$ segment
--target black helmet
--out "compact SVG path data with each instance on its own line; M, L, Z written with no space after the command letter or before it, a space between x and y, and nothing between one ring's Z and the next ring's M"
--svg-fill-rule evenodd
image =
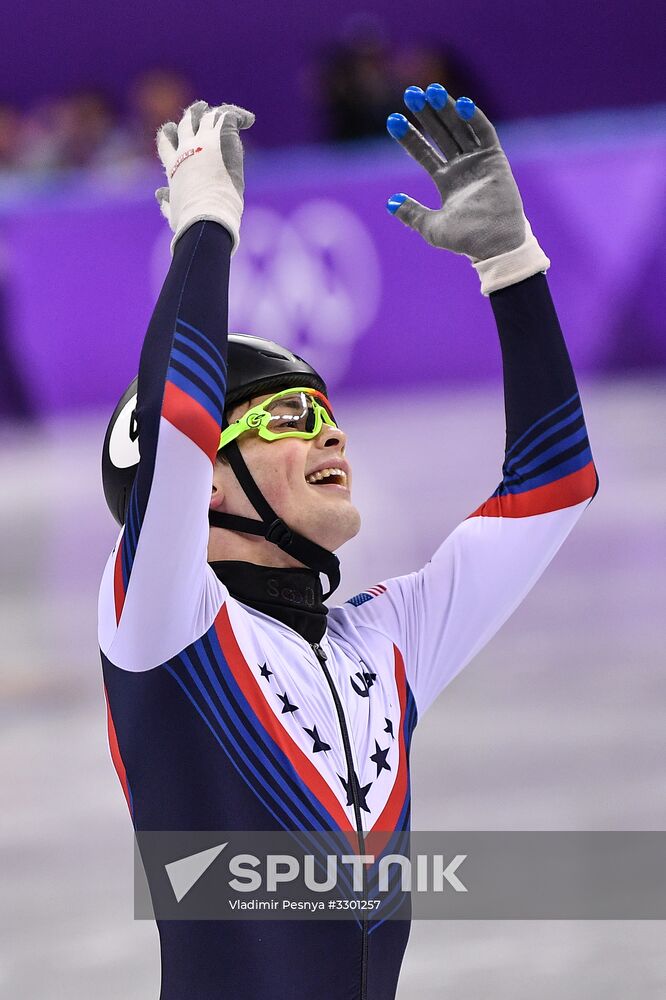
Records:
M228 380L225 404L228 408L260 395L296 386L313 388L327 395L326 385L316 371L302 359L284 347L262 338L239 334L229 334L228 341L227 372ZM106 503L115 519L121 526L124 522L128 500L139 462L138 429L135 416L138 378L134 378L115 408L106 431L102 456L102 479Z
M226 407L234 406L256 396L291 387L301 386L313 388L327 396L327 388L322 378L308 363L284 347L263 338L240 334L230 334L228 338ZM272 510L254 482L241 455L237 442L232 442L224 451L245 492L262 520L258 521L217 512L210 512L209 521L216 526L262 535L306 565L329 576L329 596L339 582L338 560L333 554L289 529ZM117 404L106 431L102 455L102 480L106 503L118 524L124 523L129 496L139 463L138 430L136 416L137 378L135 378Z

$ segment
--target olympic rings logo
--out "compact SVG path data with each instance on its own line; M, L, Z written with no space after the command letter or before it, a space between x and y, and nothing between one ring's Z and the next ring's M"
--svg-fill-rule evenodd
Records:
M230 284L230 330L249 333L279 342L304 357L317 369L325 373L330 388L343 380L356 344L377 315L381 292L381 271L378 253L368 230L355 213L341 203L328 199L306 201L286 218L271 208L257 207L247 211L243 218L240 246L232 264Z
M373 322L378 312L381 294L381 271L379 255L370 233L359 217L343 203L330 199L313 199L302 203L288 217L269 207L253 207L244 212L240 246L232 262L230 284L230 330L264 337L282 344L302 356L325 376L330 390L343 380L357 343ZM171 235L165 230L156 242L151 263L152 284L157 295L163 281Z

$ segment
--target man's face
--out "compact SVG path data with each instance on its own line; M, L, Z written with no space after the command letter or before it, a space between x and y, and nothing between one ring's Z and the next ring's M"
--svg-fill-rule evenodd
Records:
M285 438L269 442L250 431L237 438L243 457L258 487L271 506L289 527L329 550L334 551L359 532L361 516L351 501L352 470L345 456L347 438L343 431L324 424L319 434L315 439ZM211 506L216 510L257 519L258 515L247 498L229 465L218 459L215 465ZM237 420L249 409L271 397L266 393L234 408L228 414L229 425ZM347 474L344 483L322 480L313 482L313 475L326 469L338 469Z

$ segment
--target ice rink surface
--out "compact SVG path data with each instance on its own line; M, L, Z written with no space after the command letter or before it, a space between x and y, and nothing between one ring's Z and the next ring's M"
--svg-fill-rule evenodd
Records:
M546 574L503 630L450 687L420 723L413 745L413 829L666 830L666 572L665 381L634 380L584 385L582 395L602 490ZM4 805L0 814L0 996L11 1000L157 1000L159 975L155 926L132 918L132 837L126 807L108 752L96 630L96 587L115 533L100 491L98 461L104 420L86 419L35 429L0 428L0 625L2 636L0 759ZM336 413L349 434L355 499L365 520L361 535L343 550L342 601L368 584L422 566L445 535L493 490L500 478L504 418L499 387L340 403ZM627 1000L662 1000L666 995L665 926L660 922L456 922L415 922L401 978L399 1000Z

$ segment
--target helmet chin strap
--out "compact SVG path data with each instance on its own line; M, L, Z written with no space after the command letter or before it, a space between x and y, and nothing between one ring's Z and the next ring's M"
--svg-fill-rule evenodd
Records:
M225 449L225 455L243 490L260 517L260 521L241 516L213 511L209 511L209 522L212 526L262 536L309 568L326 576L330 588L324 596L324 601L338 588L340 580L339 560L333 553L289 528L270 506L256 484L241 454L238 444L234 440Z

